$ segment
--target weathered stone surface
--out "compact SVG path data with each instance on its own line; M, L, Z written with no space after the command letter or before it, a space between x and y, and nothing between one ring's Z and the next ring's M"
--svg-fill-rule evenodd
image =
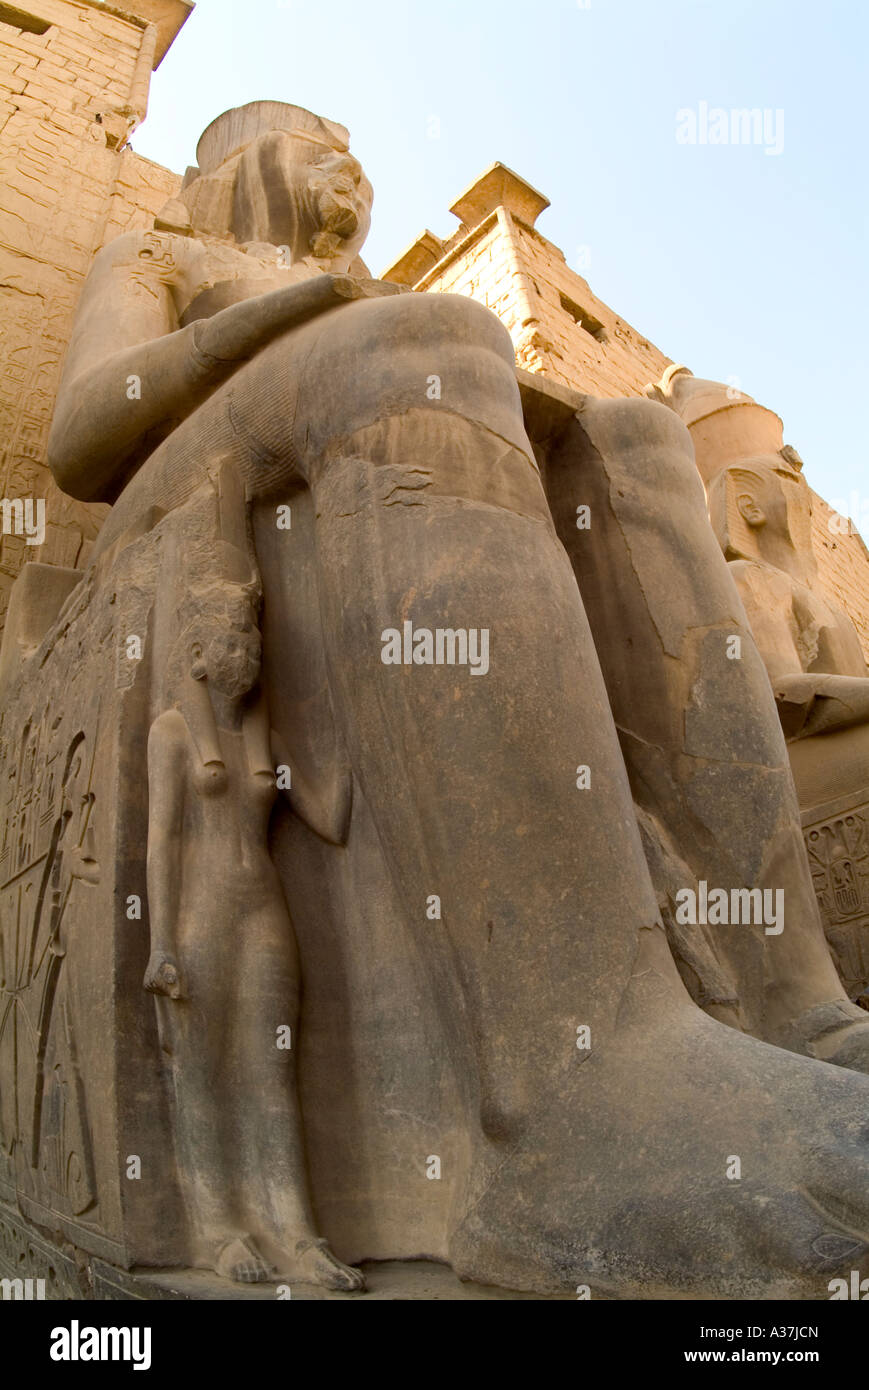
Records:
M99 252L81 296L48 451L63 490L112 509L63 607L35 581L10 634L0 767L5 803L0 912L5 1021L0 1039L0 1192L36 1226L64 1233L105 1290L142 1297L141 1266L212 1271L198 1278L359 1290L361 1261L437 1258L475 1285L564 1298L586 1284L599 1296L824 1297L830 1277L868 1264L867 1025L843 993L821 930L776 703L728 566L709 526L688 428L658 402L588 397L515 373L514 343L494 314L462 294L412 294L368 278L359 260L372 193L340 127L295 108L252 105L215 122L183 187L148 230L134 231ZM684 925L676 903L708 883L722 893L787 893L780 919ZM727 1182L732 1156L743 1166L740 1188Z

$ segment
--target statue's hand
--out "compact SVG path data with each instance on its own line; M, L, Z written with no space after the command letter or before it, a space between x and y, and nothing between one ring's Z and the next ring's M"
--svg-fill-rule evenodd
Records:
M349 276L324 273L236 303L205 319L198 320L194 327L194 340L197 351L211 361L226 364L244 359L286 329L338 304L364 296L368 291Z
M157 994L161 994L172 999L181 999L187 997L180 969L172 957L162 950L156 950L151 953L143 982L145 990Z

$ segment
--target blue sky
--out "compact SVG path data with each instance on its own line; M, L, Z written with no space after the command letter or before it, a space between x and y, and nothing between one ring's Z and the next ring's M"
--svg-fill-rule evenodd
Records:
M867 394L866 157L869 7L860 0L513 0L201 0L154 79L149 118L132 142L139 153L180 171L193 162L197 138L208 121L228 107L263 98L291 101L345 124L375 189L374 221L364 255L376 274L426 227L445 236L457 225L448 208L461 191L495 158L510 165L551 199L537 226L587 278L597 294L663 350L701 376L729 380L778 412L815 488L831 501L846 503L857 493L863 535L869 534L869 474L862 406ZM763 145L684 144L676 141L676 111L701 107L754 108L783 113L782 153L768 156ZM576 265L580 247L589 247L587 269Z

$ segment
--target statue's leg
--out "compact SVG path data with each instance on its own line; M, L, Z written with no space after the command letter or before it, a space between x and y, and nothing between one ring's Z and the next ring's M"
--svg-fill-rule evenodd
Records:
M509 340L495 319L470 301L443 296L411 296L348 308L319 330L302 379L291 442L313 487L325 637L337 717L448 1021L454 1064L466 1083L472 1156L450 1246L454 1266L468 1276L522 1288L562 1290L586 1279L620 1288L825 1296L828 1275L866 1263L867 1249L852 1233L869 1231L866 1148L860 1125L869 1093L867 1079L766 1046L719 1025L690 1004L668 952L639 837L627 777L587 619L564 549L557 541L522 424ZM420 657L438 628L489 633L489 662L470 665L384 664L384 635L408 622ZM290 428L267 404L281 389L280 350L260 359L257 392L236 400L236 418L275 451ZM727 1180L732 1157L742 1164L742 1187ZM576 786L580 764L592 769L591 790Z
M324 331L308 365L297 414L297 436L303 428L315 507L327 660L348 742L410 911L446 975L456 972L447 1001L461 1060L468 1042L477 1053L483 1131L501 1140L521 1131L543 1080L573 1061L578 1024L606 1031L638 950L638 930L661 932L595 652L570 567L556 537L520 413L509 341L495 319L471 302L380 301L388 310L355 316L353 305L331 332ZM386 665L383 634L408 622L421 630L488 630L489 668L474 675L471 665ZM611 823L576 789L576 767L590 741L617 814ZM609 929L604 964L593 923L596 915L621 924ZM567 709L551 695L564 687L583 692ZM442 922L426 917L430 897L440 898ZM579 824L585 851L578 856L570 840ZM568 979L552 980L555 960Z
M645 400L597 401L589 399L554 450L547 468L547 488L558 531L572 561L589 618L636 800L692 872L684 887L769 890L767 918L756 925L719 925L707 929L736 990L744 1026L757 1036L801 1052L869 1071L869 1017L846 999L825 941L804 848L787 754L767 675L747 626L743 608L708 521L689 433L671 411ZM783 910L778 924L773 919L777 893ZM679 877L670 873L670 893Z

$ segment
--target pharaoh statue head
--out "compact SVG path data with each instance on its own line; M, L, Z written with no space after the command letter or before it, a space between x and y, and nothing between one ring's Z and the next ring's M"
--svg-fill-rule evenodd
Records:
M707 490L710 519L717 538L727 559L749 559L782 570L799 582L811 587L817 571L812 542L812 507L811 492L801 473L782 460L777 467L765 456L758 456L727 467L711 480Z
M347 129L299 107L277 102L256 102L225 112L207 127L197 146L197 166L187 170L180 195L164 209L156 225L170 231L186 232L244 246L259 245L287 248L292 264L311 256L337 270L351 268L369 231L373 191L358 162L350 153Z
M697 465L706 488L710 519L727 559L750 559L782 570L811 587L817 568L812 542L812 494L802 474L802 462L793 447L783 445L781 419L734 386L695 378L688 368L673 363L656 384L647 386L645 394L674 410L686 424L692 437Z

